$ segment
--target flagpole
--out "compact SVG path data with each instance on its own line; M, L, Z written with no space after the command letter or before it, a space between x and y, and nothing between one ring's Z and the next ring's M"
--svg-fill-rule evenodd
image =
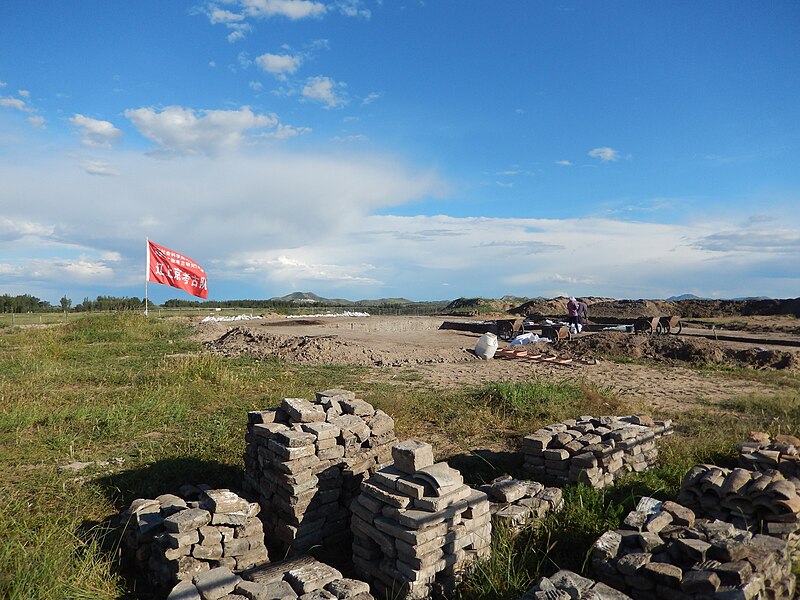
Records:
M146 240L146 263L145 286L145 306L144 315L148 317L148 284L150 268L150 257L149 240L149 236Z

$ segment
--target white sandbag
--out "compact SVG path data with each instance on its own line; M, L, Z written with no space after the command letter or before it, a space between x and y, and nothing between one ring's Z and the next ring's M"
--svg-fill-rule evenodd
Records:
M492 359L496 352L498 347L497 335L487 332L480 337L475 347L474 354L482 359Z

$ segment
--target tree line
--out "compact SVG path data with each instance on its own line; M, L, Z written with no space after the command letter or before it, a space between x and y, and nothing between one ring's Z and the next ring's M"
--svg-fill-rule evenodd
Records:
M143 309L144 301L136 297L97 296L96 300L91 300L87 297L79 304L72 306L72 300L63 295L58 306L29 294L18 295L14 296L4 293L0 298L0 313L39 313L52 312L58 310L80 312L103 311L134 310Z

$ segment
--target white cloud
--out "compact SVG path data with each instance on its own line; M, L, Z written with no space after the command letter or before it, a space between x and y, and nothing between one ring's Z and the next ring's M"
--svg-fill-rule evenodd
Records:
M317 76L308 78L305 85L302 90L302 95L312 101L323 103L328 108L332 108L345 102L341 94L337 92L337 88L342 88L344 84L336 82L329 77Z
M44 117L38 115L34 115L27 118L27 120L34 128L39 129L43 129L44 127L45 121Z
M282 76L288 73L289 74L295 73L302 63L302 57L285 54L275 54L267 53L259 56L255 60L256 64L264 71L274 75Z
M281 140L291 138L300 135L311 133L313 129L306 127L294 127L290 125L285 125L279 124L276 128L274 132L268 133L264 137Z
M368 105L372 103L378 99L382 96L382 94L375 92L368 94L362 101L362 105Z
M3 88L7 86L7 83L3 81L0 81L0 88Z
M245 19L244 15L215 7L209 12L209 19L212 24L216 24L223 23L223 24L239 22Z
M613 149L609 147L600 147L592 149L588 152L588 156L594 158L598 158L605 162L615 161L619 160L620 156L618 151Z
M361 134L351 134L353 135L339 136L335 136L331 139L334 141L341 142L363 142L368 141L368 136Z
M18 98L8 97L0 97L0 107L4 107L11 108L25 112L31 112L31 109L27 105L24 100Z
M567 160L559 160L555 162L555 164L563 166L572 166L573 164L571 161Z
M251 81L248 83L248 87L257 92L262 91L263 89L263 85L261 82L255 81Z
M371 11L365 7L363 2L360 0L337 0L333 5L344 15L350 17L358 17L366 19L371 18Z
M215 61L209 61L208 65L210 66L208 67L215 68L217 66Z
M88 147L103 148L110 148L113 143L117 143L122 135L122 131L115 127L111 122L94 119L80 114L76 114L68 120L77 128L81 138L81 144Z
M250 29L249 27L242 27L236 29L227 35L227 41L230 43L234 43L245 38L246 34Z
M315 2L308 0L241 0L240 4L246 14L253 17L266 18L280 16L295 20L311 17L317 17L321 16L326 12L326 8L324 4L320 2Z
M88 174L102 176L116 176L120 174L117 170L108 163L103 161L91 160L80 162L80 167Z
M72 157L43 155L38 147L14 161L0 161L0 263L21 268L3 279L34 294L51 288L76 298L101 293L140 294L144 237L188 253L210 271L213 297L235 297L243 289L269 297L297 289L350 298L402 295L420 299L438 298L445 280L450 295L554 295L562 292L629 297L663 297L686 290L734 297L757 293L776 297L796 295L800 272L795 257L800 237L797 217L781 207L759 202L759 213L779 217L777 225L758 218L740 225L719 217L696 216L692 223L668 224L607 218L538 219L392 215L394 210L410 213L417 202L443 194L447 187L434 173L408 167L396 158L340 147L329 153L302 154L285 152L280 145L264 145L217 157L177 156L166 162L123 150L114 154L115 177L87 177ZM73 291L78 275L94 286ZM43 249L52 249L53 260L42 261ZM763 237L774 228L774 239Z
M30 91L28 90L18 90L17 92L20 97L29 98L30 96Z
M181 154L202 154L213 155L238 149L246 139L248 132L278 125L278 118L274 115L255 114L249 107L245 106L238 110L195 110L178 106L169 106L159 112L152 108L129 109L124 112L140 133L157 144L160 151Z

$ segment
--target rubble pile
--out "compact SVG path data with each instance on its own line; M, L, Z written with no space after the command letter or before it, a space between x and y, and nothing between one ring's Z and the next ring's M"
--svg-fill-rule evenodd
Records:
M292 554L299 554L318 544L332 545L349 541L349 504L358 492L360 483L369 472L391 461L391 444L395 441L394 422L390 416L346 390L333 389L317 393L315 401L297 398L284 398L279 408L248 413L245 459L245 488L257 495L264 511L264 519L268 534Z
M392 447L393 466L382 468L361 485L361 493L352 504L353 562L357 573L371 585L374 592L392 597L425 598L435 589L453 590L459 572L469 561L489 556L491 539L491 518L486 494L466 486L460 473L445 463L434 463L431 445L409 439Z
M543 577L527 590L520 600L630 600L630 597L600 582L596 582L568 570L561 570L549 577Z
M268 562L268 553L264 543L263 523L257 518L260 509L258 504L249 502L228 489L212 489L208 486L188 486L181 487L179 495L165 494L153 499L135 499L120 517L124 530L122 541L123 556L129 561L156 586L169 589L179 581L189 580L196 575L221 566L231 570L241 570Z
M655 421L647 415L634 415L625 417L611 416L592 417L584 416L545 427L522 439L526 473L537 481L558 486L578 482L601 488L609 485L620 476L631 471L642 472L653 465L657 457L656 439L673 433L671 420Z
M635 510L628 514L621 529L606 532L593 545L591 553L592 567L599 580L639 600L680 598L705 599L789 600L794 597L795 578L791 571L791 557L787 543L783 540L738 529L729 523L695 518L694 511L674 502L661 502L645 496Z
M297 560L285 561L251 569L236 575L224 566L198 574L194 578L183 581L173 588L166 600L294 600L298 598L305 600L374 600L366 583L352 579L344 578L339 571L310 557L303 557Z
M786 478L800 479L800 438L790 435L776 435L773 439L765 432L752 432L749 441L741 443L739 447L739 465L747 469L761 471L771 469L778 469Z
M691 469L684 478L677 501L707 517L732 523L735 527L768 534L786 540L792 549L800 548L800 480L787 480L778 470L750 471L742 468L726 469L712 465L702 464Z
M480 491L486 493L489 499L489 508L493 524L503 524L512 529L520 528L533 519L543 518L548 513L560 510L564 503L561 489L557 487L546 487L539 482L519 480L515 479L508 475L503 475L480 487Z

